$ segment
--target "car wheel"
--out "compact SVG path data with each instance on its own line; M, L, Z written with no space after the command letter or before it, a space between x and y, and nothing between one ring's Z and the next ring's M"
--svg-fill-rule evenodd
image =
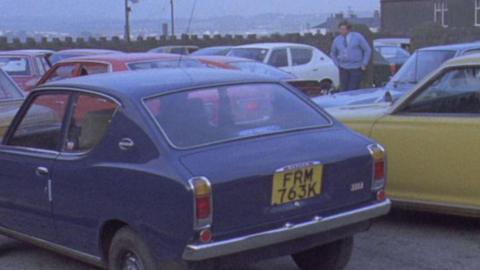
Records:
M303 270L340 270L345 268L349 261L351 257L353 248L353 237L349 237L344 239L343 239L299 253L292 255L293 258L298 267Z
M333 85L332 81L328 80L322 80L320 83L320 87L322 91L329 91L333 90Z
M123 227L114 236L109 250L108 265L108 270L159 270L158 263L151 253L145 242L131 229L127 227Z

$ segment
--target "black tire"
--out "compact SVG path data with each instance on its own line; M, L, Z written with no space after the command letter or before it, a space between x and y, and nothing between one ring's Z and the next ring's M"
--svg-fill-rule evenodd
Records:
M112 243L109 249L108 260L108 270L125 270L125 264L132 264L140 270L160 270L159 265L144 241L131 229L128 227L122 227L115 235L112 240Z
M353 237L349 237L344 239L321 246L299 253L292 255L293 259L297 265L301 270L339 270L344 269L347 265L351 257L353 249Z
M322 91L329 91L333 90L333 85L332 81L328 80L322 80L320 83L320 87Z

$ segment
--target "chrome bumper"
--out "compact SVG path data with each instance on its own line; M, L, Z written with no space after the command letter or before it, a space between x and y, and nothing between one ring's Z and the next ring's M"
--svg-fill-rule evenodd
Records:
M284 242L323 232L368 220L387 214L390 211L391 205L390 199L386 201L369 206L353 210L324 218L316 217L311 221L298 224L287 224L281 228L240 237L206 244L188 245L183 254L183 259L187 261L199 261L232 254L253 249L259 248Z

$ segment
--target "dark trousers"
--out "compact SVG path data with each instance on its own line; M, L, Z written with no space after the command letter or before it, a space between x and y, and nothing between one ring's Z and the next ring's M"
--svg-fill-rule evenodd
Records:
M345 91L361 89L360 88L363 77L363 70L361 69L346 69L340 68L340 91Z

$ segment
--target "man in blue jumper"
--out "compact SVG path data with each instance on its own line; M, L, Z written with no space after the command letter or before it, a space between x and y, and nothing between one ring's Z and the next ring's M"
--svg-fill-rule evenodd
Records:
M372 49L362 34L352 31L352 26L349 22L345 21L339 24L339 29L340 35L336 37L332 45L330 56L340 70L340 77L341 91L355 90L360 88L364 73L370 60L372 53Z

